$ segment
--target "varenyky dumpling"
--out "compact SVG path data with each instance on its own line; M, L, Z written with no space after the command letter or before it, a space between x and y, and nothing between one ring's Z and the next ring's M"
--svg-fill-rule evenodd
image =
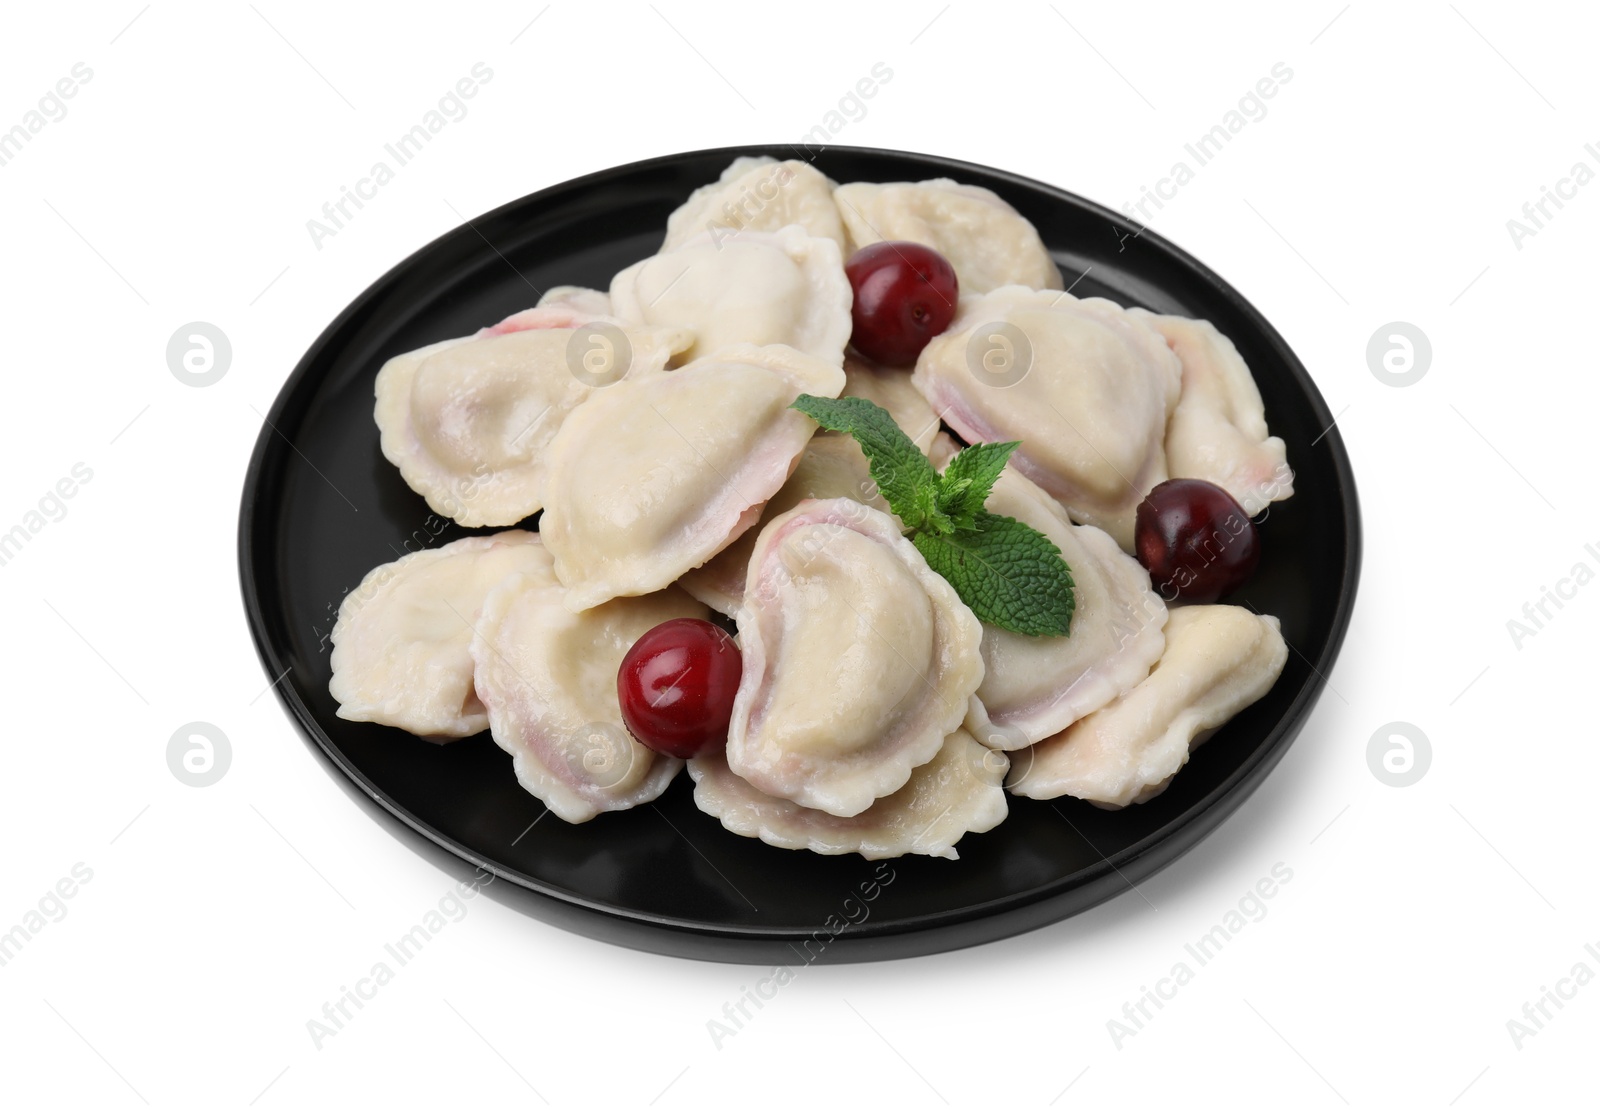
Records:
M957 859L955 843L968 832L987 832L1004 820L1008 810L1002 783L1008 764L1004 755L978 744L965 730L958 730L945 739L934 759L914 769L907 784L852 817L839 817L764 794L729 769L724 753L716 752L690 759L687 769L696 784L694 796L699 809L721 820L724 827L738 835L758 837L769 845L833 855L857 853L870 860L915 854Z
M538 302L539 308L563 307L582 313L598 316L612 316L610 296L607 292L579 286L554 286L543 293Z
M486 708L494 743L511 754L519 783L565 821L579 824L604 811L627 809L659 797L683 762L659 755L635 741L622 722L616 687L617 671L626 652L644 632L670 619L707 617L707 609L675 588L646 597L618 599L580 613L571 612L563 597L564 589L532 575L515 575L498 585L484 601L471 644L478 696Z
M1025 747L1056 733L1136 686L1162 655L1167 608L1152 589L1148 572L1098 527L1072 524L1060 506L1024 476L1008 466L999 476L985 505L988 511L1018 519L1044 534L1060 549L1073 577L1075 607L1068 637L1027 636L985 624L983 630L984 679L970 705L966 726L978 740L1005 751ZM934 461L942 470L956 445L943 435L934 450Z
M758 522L702 566L686 572L677 583L697 599L727 616L734 617L742 602L748 568L761 528L766 522L809 499L849 498L885 512L891 511L870 474L868 463L854 439L846 435L820 432L811 439L790 477L765 505Z
M730 769L762 792L840 817L852 817L905 785L915 768L933 759L964 718L969 699L982 680L981 629L976 617L904 537L897 518L849 499L809 501L770 521L762 530L751 559L738 624L744 666L728 733L726 757Z
M502 526L516 523L540 510L546 447L566 417L596 391L596 382L663 368L674 353L689 348L693 336L685 329L629 325L561 303L525 310L471 337L448 340L391 358L377 374L375 415L383 453L434 511L468 526ZM573 369L574 359L599 354L606 370L583 380Z
M911 379L941 418L968 442L1022 441L1011 463L1064 506L1073 520L1109 531L1124 550L1132 550L1135 510L1147 491L1168 476L1164 444L1168 418L1179 397L1181 366L1159 331L1111 302L1010 286L976 298L964 297L949 329L926 345Z
M469 652L473 620L489 591L508 576L520 573L534 581L555 584L551 560L535 533L513 530L490 536L465 537L438 548L418 551L373 569L343 600L332 634L330 694L339 702L338 717L397 727L426 738L443 741L473 735L488 727L488 717L474 690L472 661Z
M849 252L883 240L916 242L940 251L956 270L961 292L978 294L1011 284L1058 291L1063 285L1061 273L1032 224L990 189L937 179L918 183L851 183L836 188L834 198L851 241Z
M1128 314L1146 321L1161 333L1179 358L1182 369L1181 394L1169 421L1165 446L1170 477L1204 479L1224 488L1253 516L1274 501L1287 499L1293 492L1293 473L1286 463L1285 442L1269 434L1262 399L1252 375L1234 344L1208 321L1153 314L1136 307Z
M1287 659L1287 648L1276 618L1229 605L1199 605L1174 608L1167 623L1165 652L1148 677L1122 698L1073 724L1065 731L1013 756L1007 787L1014 793L1040 799L1072 795L1111 809L1154 798L1187 761L1198 736L1220 726L1264 695L1273 686Z
M838 367L851 330L852 293L836 241L808 235L803 228L791 226L775 231L712 232L696 236L675 249L643 260L616 274L609 289L613 308L618 317L640 324L688 328L694 333L694 343L678 361L695 360L736 344L787 344Z
M582 609L618 596L648 594L665 587L730 544L759 518L762 506L785 483L817 425L789 406L801 392L835 398L845 383L842 369L785 346L735 346L677 370L638 375L606 388L570 415L548 447L542 534L572 604Z
M669 216L662 252L673 250L701 234L716 231L776 231L788 225L799 225L811 236L831 239L844 251L845 235L833 197L834 183L807 162L792 160L778 162L769 157L741 157L732 162L717 181L697 189L686 202Z

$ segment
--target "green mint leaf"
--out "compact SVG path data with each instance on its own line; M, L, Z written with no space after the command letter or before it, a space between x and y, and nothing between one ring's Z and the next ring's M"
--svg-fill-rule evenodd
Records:
M916 528L929 530L939 534L945 534L955 530L955 523L938 503L938 487L936 482L931 484L919 485L915 491L914 516L922 522ZM903 523L905 518L901 513L901 517Z
M974 444L961 450L948 463L941 478L937 502L940 509L952 519L959 530L972 530L975 516L981 512L995 482L1020 442Z
M938 504L939 476L927 458L883 408L863 398L845 397L835 399L802 394L790 407L802 412L827 430L853 435L868 460L871 475L884 498L908 530L929 527L941 532L949 530L949 518Z
M1013 518L980 511L973 515L973 529L940 534L920 529L911 538L932 569L945 578L981 621L1013 632L1034 636L1067 636L1075 606L1073 577L1058 548L1043 534Z

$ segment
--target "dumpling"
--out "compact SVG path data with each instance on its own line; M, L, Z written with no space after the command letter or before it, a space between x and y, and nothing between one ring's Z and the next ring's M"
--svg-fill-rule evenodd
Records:
M1226 604L1174 608L1167 623L1165 652L1147 679L1114 703L1084 718L1061 733L1013 756L1007 787L1016 794L1043 799L1071 795L1111 809L1146 800L1160 793L1204 736L1262 697L1275 683L1287 659L1287 649L1276 618Z
M806 502L769 522L761 533L749 566L743 606L737 616L744 667L730 722L726 753L729 768L762 792L840 817L853 817L905 785L915 768L932 760L965 716L968 700L982 680L981 629L976 617L903 535L895 517L847 499Z
M1021 474L1008 466L1000 475L985 505L990 512L1017 518L1045 535L1060 549L1073 577L1075 606L1068 637L1026 636L984 623L982 646L985 676L969 706L966 726L978 740L1005 751L1025 747L1056 733L1138 685L1161 656L1168 613L1160 597L1152 591L1148 572L1098 527L1072 524L1058 504ZM956 448L948 437L941 436L933 458L942 469Z
M648 258L618 273L609 291L616 316L638 324L690 328L695 342L678 360L687 361L710 355L734 344L787 344L839 367L851 329L852 290L844 273L837 242L808 235L803 228L792 226L773 232L754 231L707 233L694 237L672 251Z
M839 186L833 195L851 241L849 252L883 240L916 242L939 250L954 266L962 293L983 293L1011 284L1058 291L1063 285L1061 273L1032 224L991 190L944 179L914 183L853 183Z
M853 437L821 431L811 439L791 476L764 506L759 521L702 566L686 572L677 584L696 598L725 615L734 617L742 602L748 566L763 524L808 499L848 498L887 512L891 511L870 474L868 462Z
M1286 462L1285 443L1269 434L1262 399L1249 369L1234 344L1208 321L1157 315L1135 307L1128 314L1144 320L1161 333L1181 361L1181 394L1169 422L1165 443L1169 476L1209 480L1227 490L1252 517L1272 502L1286 499L1293 494L1293 474Z
M449 340L391 358L377 374L375 415L382 452L434 511L470 527L514 524L540 510L545 450L564 418L595 392L596 386L619 376L662 369L674 353L688 348L693 337L683 329L624 325L614 318L590 314L564 303L522 311L472 337Z
M710 559L755 522L764 503L784 484L817 426L789 406L801 392L835 398L844 384L840 368L781 345L734 347L675 371L636 376L600 391L568 418L549 446L542 535L554 559L557 577L570 588L569 602L581 610L617 596L653 593Z
M946 738L934 759L916 768L905 785L853 817L839 817L764 794L731 771L721 751L689 760L688 770L695 783L694 799L701 810L720 819L724 827L738 835L758 837L769 845L830 855L857 853L870 860L915 854L958 859L954 845L964 834L987 832L1003 821L1008 809L1001 784L1008 765L1006 757L979 744L962 729Z
M939 431L939 418L913 384L907 370L881 367L851 351L844 359L845 385L841 396L856 396L872 402L885 409L894 421L925 454L929 452Z
M611 316L611 304L608 292L577 286L557 286L549 289L540 298L537 306L541 308L556 307L566 307L577 312L600 316Z
M513 756L513 768L520 784L563 820L579 824L604 811L626 809L658 798L682 765L682 761L658 755L631 738L622 721L615 679L624 655L644 632L670 619L707 616L706 608L674 588L648 597L619 599L579 614L568 610L561 588L533 575L516 575L501 583L484 602L471 644L478 696L486 708L493 741Z
M769 157L741 157L732 162L718 181L697 189L686 202L669 216L662 252L676 249L700 234L715 231L776 231L788 225L799 225L811 236L831 239L843 250L846 236L833 200L834 183L810 164L796 159L778 162Z
M417 551L374 569L343 599L332 634L330 694L339 702L338 717L397 727L426 738L442 741L473 735L488 727L488 717L474 690L472 661L469 652L473 620L489 591L508 576L521 573L534 581L555 584L551 561L537 534L512 530L492 536L470 536L434 549Z
M1167 477L1164 442L1169 414L1179 398L1180 362L1158 331L1109 301L1010 287L976 298L963 298L952 327L926 345L911 380L945 421L968 442L1022 441L1012 464L1064 506L1073 520L1107 530L1124 550L1132 551L1135 510L1147 491Z

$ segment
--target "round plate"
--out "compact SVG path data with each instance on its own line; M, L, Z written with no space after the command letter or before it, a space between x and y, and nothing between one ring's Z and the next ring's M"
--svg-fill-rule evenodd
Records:
M1245 799L1281 757L1312 711L1342 641L1354 602L1359 564L1359 515L1350 463L1326 405L1295 355L1262 316L1218 276L1160 237L1068 192L999 171L927 155L849 148L812 151L775 146L691 152L615 168L543 190L469 222L416 252L367 289L317 340L285 383L256 445L241 500L240 555L243 599L259 654L289 713L348 790L412 844L464 879L480 867L496 876L485 890L563 928L632 947L704 959L779 964L907 957L995 940L1062 919L1125 891L1194 846ZM1272 431L1287 442L1297 492L1262 523L1264 558L1254 581L1230 601L1276 615L1293 650L1276 687L1201 747L1163 795L1115 813L1070 798L1048 803L1012 797L1009 816L995 831L962 839L958 861L913 856L878 862L779 849L732 834L694 806L690 778L681 774L657 803L574 826L553 817L515 782L510 759L486 734L439 746L381 726L340 720L329 692L331 630L342 596L375 566L470 533L432 513L381 454L373 414L373 378L388 357L500 321L558 283L606 288L614 272L658 249L668 213L741 154L806 158L835 181L902 181L946 177L991 188L1034 223L1075 293L1212 321L1234 341L1257 378Z

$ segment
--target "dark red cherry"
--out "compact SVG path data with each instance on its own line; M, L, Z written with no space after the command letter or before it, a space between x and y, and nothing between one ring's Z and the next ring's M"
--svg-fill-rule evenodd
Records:
M618 670L617 689L624 724L639 742L654 751L683 759L725 745L734 699L742 674L742 655L728 632L713 623L691 617L667 621L646 632L627 652Z
M851 344L865 357L889 366L911 366L931 338L945 331L954 316L958 297L958 279L952 266L941 253L915 242L883 241L859 249L844 267L853 291Z
M1155 486L1137 509L1135 539L1136 556L1150 573L1154 588L1164 599L1212 603L1242 586L1253 575L1261 555L1256 527L1239 503L1223 488L1200 479L1171 479Z

